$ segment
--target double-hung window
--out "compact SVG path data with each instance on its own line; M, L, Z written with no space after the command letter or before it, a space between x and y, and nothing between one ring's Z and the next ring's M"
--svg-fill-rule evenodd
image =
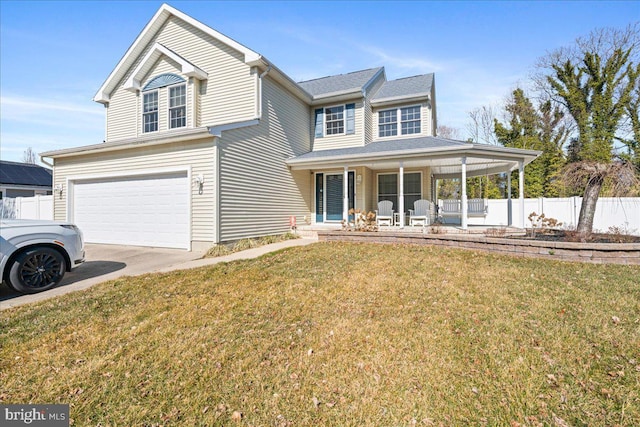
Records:
M158 130L158 90L149 92L143 94L143 133L154 132Z
M397 134L397 110L387 110L385 111L379 111L379 137L396 136Z
M400 108L401 114L401 127L403 135L410 134L417 134L421 132L420 119L421 117L420 106L413 106L413 107Z
M183 85L174 86L169 88L169 128L172 129L186 126L186 87L183 83Z
M333 135L344 134L345 132L344 109L344 105L339 106L329 107L325 108L326 126L326 135Z
M394 173L387 174L378 174L378 201L388 200L392 201L394 211L398 213L399 207L399 191L398 174ZM408 172L403 174L404 180L403 186L404 194L404 203L405 211L413 209L415 201L422 198L421 183L421 173L417 172Z
M400 122L400 134L403 135L417 134L421 133L421 106L413 106L411 107L406 107L380 111L378 113L378 121L379 137L386 137L398 135L398 122ZM399 116L401 120L397 120Z

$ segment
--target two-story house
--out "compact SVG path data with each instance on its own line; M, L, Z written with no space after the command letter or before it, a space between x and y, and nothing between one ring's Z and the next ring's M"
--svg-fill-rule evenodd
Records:
M166 4L161 6L99 89L94 99L106 108L106 137L103 143L42 153L43 159L53 159L56 219L74 221L81 227L88 242L199 249L214 244L287 231L291 215L300 223L338 223L348 216L348 209L375 210L378 200L391 200L402 217L416 199L433 199L435 179L520 170L539 153L436 138L436 102L434 74L388 81L383 67L296 83L265 57Z

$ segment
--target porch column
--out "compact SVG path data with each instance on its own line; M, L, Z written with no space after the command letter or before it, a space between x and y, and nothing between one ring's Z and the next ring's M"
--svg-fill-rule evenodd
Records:
M511 173L509 170L507 173L507 198L508 220L508 226L511 226L513 223L512 199L511 194Z
M520 160L519 165L519 195L521 215L521 224L522 228L525 228L525 219L524 196L524 162Z
M344 166L343 187L343 220L348 224L349 213L348 215L349 207L349 203L348 170L348 166Z
M467 196L466 169L466 157L462 157L461 162L461 226L464 231L468 228L468 220L467 215L468 211Z
M398 205L399 214L400 228L404 228L405 220L404 197L404 169L403 162L400 162L399 169L399 199L398 197L399 207Z

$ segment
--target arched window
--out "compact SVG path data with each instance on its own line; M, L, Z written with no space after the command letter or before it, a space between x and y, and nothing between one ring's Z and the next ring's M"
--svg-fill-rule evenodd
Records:
M170 73L165 73L154 77L143 87L143 106L142 110L143 118L143 133L154 132L158 130L159 115L159 100L158 91L168 86L168 93L166 98L169 104L164 106L168 109L168 128L171 129L186 127L186 80L178 75Z

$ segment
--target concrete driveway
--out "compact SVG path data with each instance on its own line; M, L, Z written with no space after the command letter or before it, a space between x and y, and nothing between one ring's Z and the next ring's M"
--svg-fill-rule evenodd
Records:
M126 275L132 276L150 272L171 270L175 266L203 257L204 253L175 249L153 248L113 245L85 244L86 262L73 271L66 274L61 284L51 290L31 295L24 295L14 291L4 284L0 288L0 309L5 309L32 302L40 301L71 292L84 289L99 283Z

